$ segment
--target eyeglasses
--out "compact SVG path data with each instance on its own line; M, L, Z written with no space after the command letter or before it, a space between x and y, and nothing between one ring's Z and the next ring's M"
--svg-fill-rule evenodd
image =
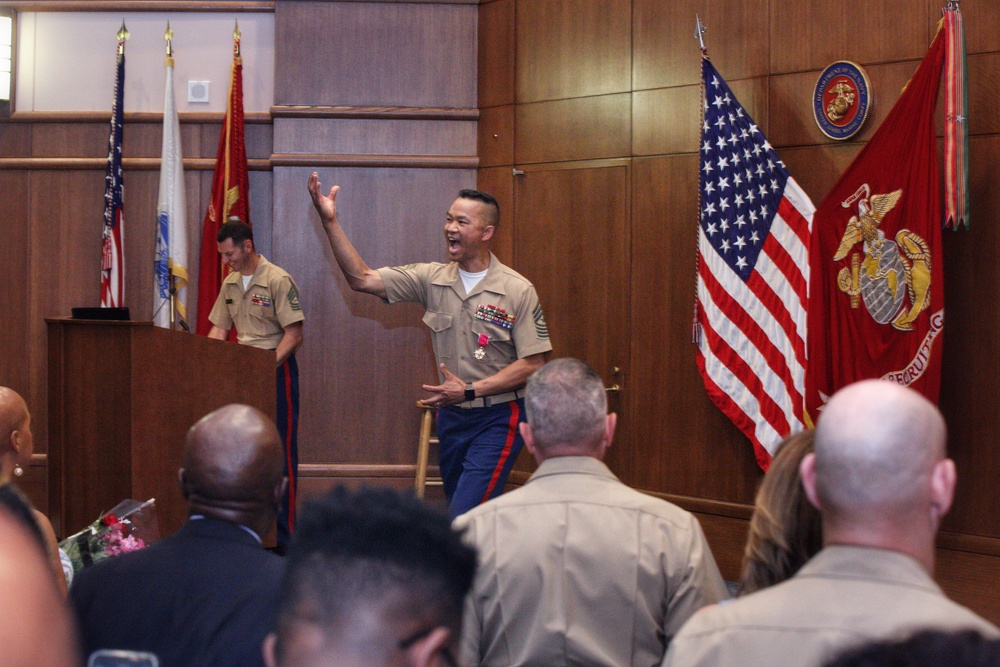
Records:
M428 636L437 626L429 626L416 632L405 638L398 643L398 648L405 651L422 639ZM440 654L447 667L460 667L449 647L445 646L441 649Z

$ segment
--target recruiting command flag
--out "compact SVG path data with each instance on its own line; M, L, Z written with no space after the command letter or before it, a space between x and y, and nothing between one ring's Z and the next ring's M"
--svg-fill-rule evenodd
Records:
M861 379L880 378L908 385L936 403L939 393L944 300L941 254L941 203L936 153L934 114L946 44L940 32L910 83L871 140L831 190L815 213L812 238L809 319L809 360L807 380L807 405L813 421L829 396L839 388Z

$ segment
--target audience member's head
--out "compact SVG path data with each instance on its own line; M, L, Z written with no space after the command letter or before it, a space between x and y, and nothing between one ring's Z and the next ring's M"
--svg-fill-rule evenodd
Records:
M807 500L801 481L799 470L803 458L813 450L814 431L806 430L788 437L780 444L757 493L744 555L739 594L745 595L788 579L807 561L822 548L822 534L819 511Z
M33 451L33 439L30 427L31 417L25 401L16 391L6 387L0 387L0 484L8 482L18 469L29 464Z
M839 391L828 402L818 421L813 452L802 461L801 473L806 493L822 514L824 544L851 544L896 550L914 557L932 573L934 558L934 536L953 499L956 477L954 463L945 457L946 431L944 420L935 406L914 390L887 381L869 380L850 385Z
M262 536L268 532L280 506L284 485L282 444L275 425L265 414L250 406L233 404L225 406L207 415L192 426L187 435L182 467L178 474L182 491L190 506L189 513L238 523L252 529Z
M0 507L0 608L0 644L3 664L30 667L71 667L79 664L76 635L69 611L53 580L44 549L37 536L29 532L22 517L15 518L6 507Z
M476 568L476 552L452 529L449 518L412 497L386 489L352 492L339 488L306 504L299 517L297 530L288 553L286 574L278 607L276 631L264 643L265 662L272 667L344 667L452 664L461 631L464 599L471 586Z
M940 630L925 630L905 639L874 642L849 650L827 663L825 667L940 667L946 665L950 667L995 667L1000 664L1000 640L986 638L974 630L951 632Z
M525 399L527 422L520 426L525 445L539 463L545 459L562 456L589 456L602 459L613 438L617 416L607 412L607 399L603 383L599 375L584 362L571 358L560 358L546 364L532 375L527 383Z

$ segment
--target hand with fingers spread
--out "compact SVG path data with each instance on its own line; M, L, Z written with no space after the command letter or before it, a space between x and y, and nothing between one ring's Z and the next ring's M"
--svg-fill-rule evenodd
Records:
M312 199L313 204L320 216L321 222L325 225L336 221L336 206L335 199L340 186L334 185L330 190L329 195L322 194L322 188L317 171L313 172L309 177L307 186Z
M433 395L420 401L424 405L431 407L443 407L460 403L464 401L466 383L448 370L443 362L439 367L441 372L445 379L441 385L422 385L423 390L429 392Z

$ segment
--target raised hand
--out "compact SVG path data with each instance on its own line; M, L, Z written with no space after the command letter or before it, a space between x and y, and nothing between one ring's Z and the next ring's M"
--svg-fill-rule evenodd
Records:
M322 188L317 172L313 172L309 177L307 185L313 204L320 216L322 223L325 224L336 220L336 206L335 199L340 187L336 185L331 188L328 196L323 195Z

